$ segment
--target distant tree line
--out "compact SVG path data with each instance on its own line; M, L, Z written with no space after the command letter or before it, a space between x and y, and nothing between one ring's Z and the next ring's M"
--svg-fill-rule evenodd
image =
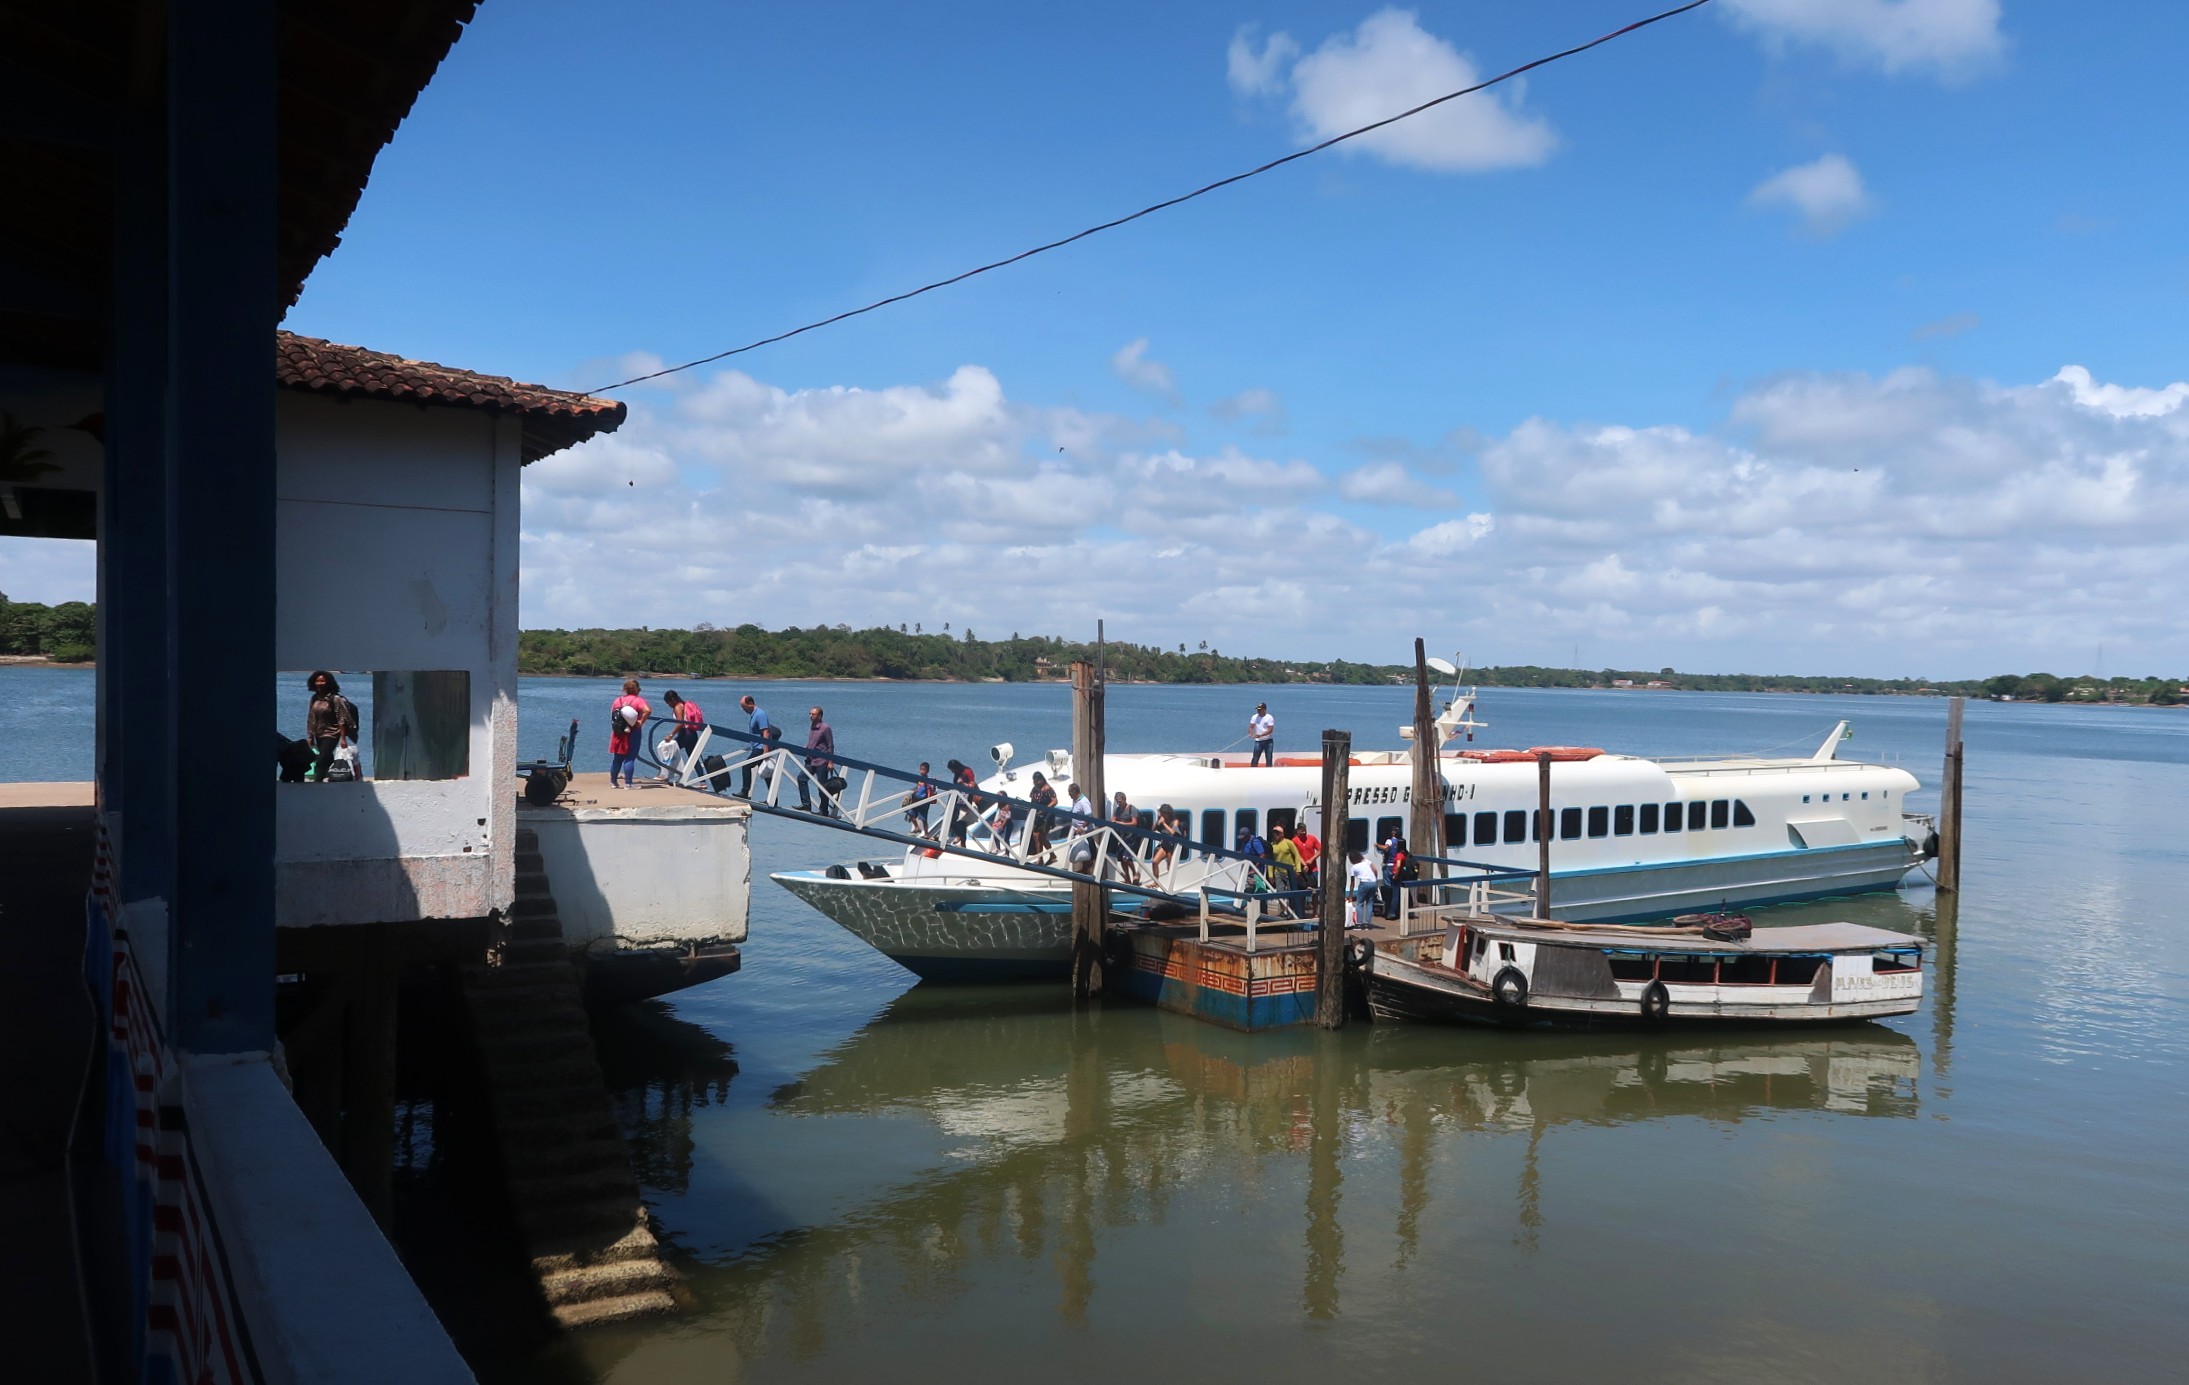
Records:
M95 607L91 603L69 602L52 606L31 602L14 602L0 592L0 656L42 656L56 662L77 663L94 661L96 653Z
M526 630L520 634L519 667L526 674L609 677L637 673L699 677L863 678L1025 682L1063 679L1072 661L1095 657L1092 642L1013 632L1007 639L981 640L972 629L928 631L918 624L855 630L844 624L770 631L751 623L724 630L704 623L691 630ZM1486 686L1650 689L1876 695L1957 695L2051 701L2177 702L2185 679L2061 677L2046 673L1951 681L1783 675L1681 673L1675 670L1589 670L1507 665L1469 671L1468 680ZM1284 660L1224 655L1203 641L1171 647L1108 642L1102 658L1112 680L1178 684L1323 683L1362 685L1411 681L1412 665Z

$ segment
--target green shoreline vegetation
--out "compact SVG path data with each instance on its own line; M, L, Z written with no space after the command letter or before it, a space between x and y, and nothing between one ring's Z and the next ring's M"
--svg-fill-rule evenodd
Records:
M928 632L918 626L854 630L845 624L771 631L749 623L728 630L703 623L693 629L531 629L519 633L519 673L540 676L613 677L636 672L655 677L1035 682L1063 680L1071 661L1093 657L1093 643L1014 633L1006 640L981 640L973 630ZM1785 675L1683 673L1673 670L1588 670L1520 665L1469 670L1468 679L1483 686L1885 695L1956 695L2046 702L2177 705L2188 699L2183 678L2100 678L2039 673L1944 681ZM1205 643L1171 648L1115 642L1104 645L1104 664L1115 681L1169 684L1400 684L1411 680L1411 665L1283 660L1225 655ZM0 592L0 656L62 664L86 664L95 658L95 606L78 601L53 606L11 601Z
M1030 682L1062 680L1073 660L1093 657L1093 643L1014 633L1006 640L980 640L973 630L926 632L917 626L855 630L845 625L769 631L751 623L726 630L703 624L691 630L527 630L520 633L519 670L523 674L610 677L637 672L658 676ZM1957 695L2039 701L2174 705L2184 698L2181 678L2100 679L2039 673L1953 681L1778 675L1680 673L1675 670L1587 670L1507 665L1469 671L1468 679L1483 686L1892 695ZM1204 643L1164 647L1114 642L1104 645L1104 663L1113 681L1173 684L1255 684L1322 683L1367 685L1412 681L1412 665L1282 660L1224 655Z
M38 603L12 601L0 592L0 656L38 657L57 664L81 664L94 660L96 633L95 607L91 603L71 602L50 606Z

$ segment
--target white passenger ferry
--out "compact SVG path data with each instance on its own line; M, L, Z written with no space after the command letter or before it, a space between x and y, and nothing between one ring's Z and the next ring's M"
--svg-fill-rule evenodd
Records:
M1657 761L1589 748L1553 747L1504 751L1449 748L1450 742L1485 725L1473 719L1474 692L1454 690L1437 720L1447 859L1534 872L1539 860L1539 750L1551 751L1552 916L1594 922L1660 920L1689 911L1752 906L1894 888L1936 845L1930 819L1904 811L1917 780L1901 768L1837 759L1844 721L1807 757ZM779 872L772 879L923 979L996 980L1061 974L1069 961L1069 884L1052 876L911 848L899 860L844 862L822 870ZM1241 834L1304 823L1332 847L1366 847L1407 826L1411 803L1412 750L1354 752L1349 771L1350 803L1339 843L1323 825L1319 757L1279 757L1275 765L1253 767L1239 754L1111 754L1103 759L1106 788L1123 791L1148 823L1160 803L1186 814L1196 841L1230 848ZM980 785L985 790L1023 799L1031 780L999 746L998 771ZM1062 795L1073 774L1069 752L1051 750L1039 767Z

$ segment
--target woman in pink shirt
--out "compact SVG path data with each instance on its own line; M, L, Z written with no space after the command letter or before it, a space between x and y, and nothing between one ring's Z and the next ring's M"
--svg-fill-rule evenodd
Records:
M643 727L650 714L650 705L639 695L640 685L636 679L627 679L623 684L623 694L615 699L611 706L611 732L609 744L611 759L611 787L632 787L635 780L635 738L643 733ZM618 783L619 772L623 781Z

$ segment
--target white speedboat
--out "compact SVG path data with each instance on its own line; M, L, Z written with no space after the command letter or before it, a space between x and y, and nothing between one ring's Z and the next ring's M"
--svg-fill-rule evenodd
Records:
M1891 889L1934 848L1930 819L1903 810L1918 781L1901 768L1838 759L1844 721L1807 757L1659 761L1575 746L1500 751L1448 745L1485 725L1473 719L1474 692L1454 690L1437 720L1447 859L1533 872L1539 863L1539 751L1551 752L1552 910L1554 918L1595 922L1659 920L1690 911L1741 907ZM771 878L851 932L925 979L966 981L1055 976L1067 970L1070 950L1069 884L1051 875L910 848L901 859L845 862L821 870L778 872ZM1406 828L1410 810L1413 751L1355 751L1342 842L1325 830L1319 757L1279 757L1275 766L1252 767L1238 754L1111 754L1104 757L1105 786L1122 790L1148 821L1159 803L1184 813L1197 842L1226 847L1277 824L1308 824L1328 845L1366 847ZM1023 799L1031 779L999 747L998 768L981 789ZM1040 767L1061 791L1073 778L1069 752L1051 750ZM1119 895L1120 909L1140 903Z

